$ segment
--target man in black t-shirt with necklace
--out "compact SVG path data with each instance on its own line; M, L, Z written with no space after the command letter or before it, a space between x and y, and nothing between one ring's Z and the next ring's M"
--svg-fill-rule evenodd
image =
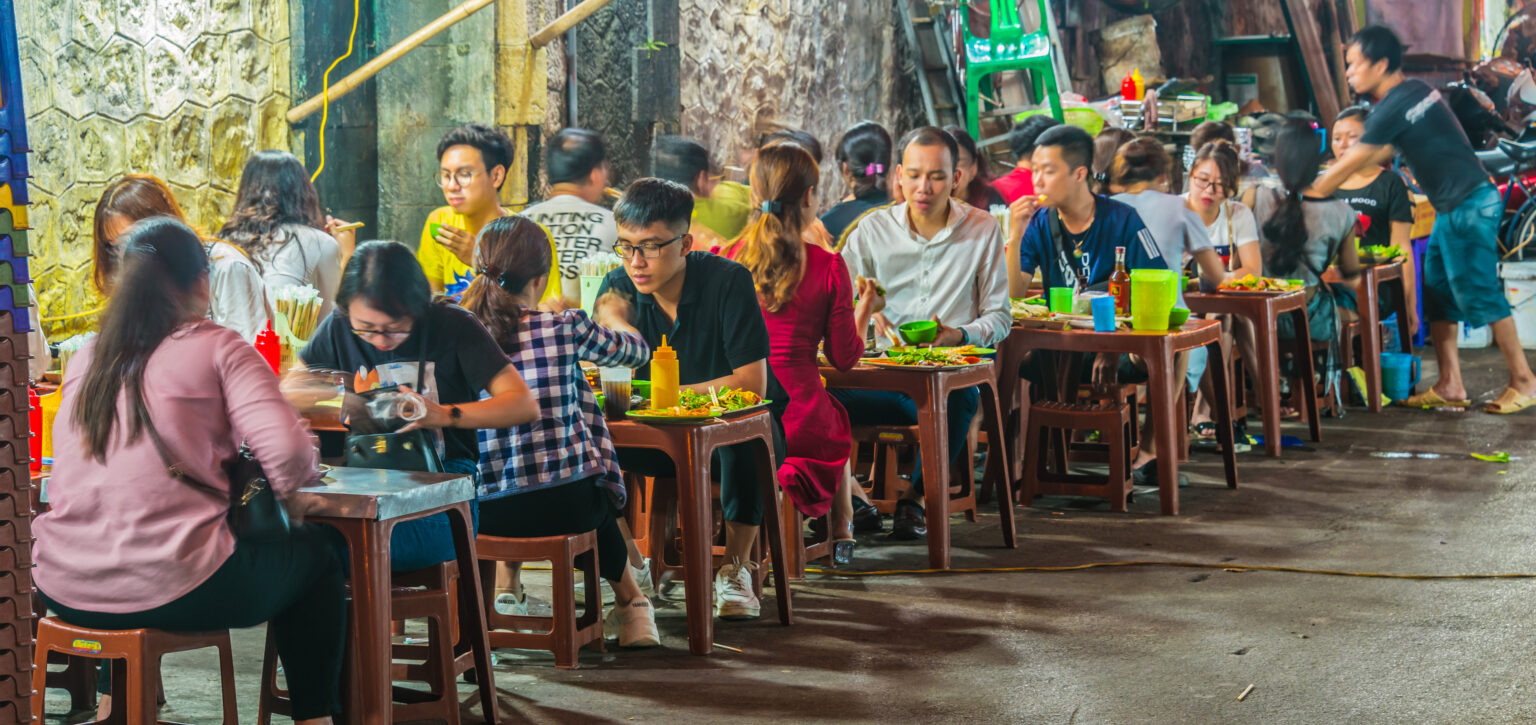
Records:
M1498 256L1497 234L1504 203L1474 153L1468 139L1437 90L1418 80L1405 78L1401 69L1403 45L1395 34L1385 26L1374 25L1364 28L1351 39L1346 55L1348 82L1356 92L1378 100L1367 119L1363 136L1310 190L1314 196L1328 196L1359 169L1391 160L1394 147L1401 153L1438 213L1422 269L1424 306L1438 363L1439 379L1430 389L1399 402L1413 408L1470 406L1459 363L1456 325L1489 326L1509 368L1509 386L1483 410L1506 415L1536 405L1536 380L1526 359L1497 274Z

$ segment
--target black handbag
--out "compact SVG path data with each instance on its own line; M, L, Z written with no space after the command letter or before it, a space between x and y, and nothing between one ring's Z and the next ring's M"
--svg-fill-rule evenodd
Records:
M398 386L389 386L365 392L349 392L344 396L343 408L349 427L354 433L347 438L345 447L347 467L440 473L443 469L443 462L438 450L436 431L422 430L396 432L406 421L377 419L368 411L367 404L377 396L398 392ZM422 394L425 376L426 332L423 328L415 392Z
M226 521L237 539L251 541L270 541L284 538L290 533L290 522L286 509L273 492L261 466L247 446L242 445L234 458L224 466L230 482L228 492L230 503ZM169 474L177 480L214 491L220 490L200 481L181 470L145 411L141 409L139 413L141 422L156 448Z

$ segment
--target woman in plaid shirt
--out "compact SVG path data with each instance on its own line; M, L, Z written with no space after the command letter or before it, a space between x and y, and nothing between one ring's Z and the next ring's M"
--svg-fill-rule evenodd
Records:
M650 350L638 331L619 323L612 330L595 324L581 309L552 313L535 309L553 266L548 232L524 216L509 216L493 220L482 230L477 243L477 274L463 298L464 306L484 323L536 395L543 416L534 422L510 428L480 431L480 533L517 538L561 535L596 530L600 574L611 583L616 598L605 629L618 630L620 647L656 646L660 643L653 612L628 565L628 548L617 518L626 494L611 439L578 362L584 360L605 366L638 367L649 359Z

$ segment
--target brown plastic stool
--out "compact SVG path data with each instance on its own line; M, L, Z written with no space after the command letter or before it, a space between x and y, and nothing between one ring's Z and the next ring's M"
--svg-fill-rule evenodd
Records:
M852 438L856 447L861 444L873 445L873 465L866 489L872 504L883 514L893 514L898 500L911 484L900 478L899 454L903 448L919 448L919 430L917 426L895 425L856 426L852 427ZM950 513L963 512L969 522L976 521L976 481L974 466L978 435L973 425L967 439L963 466L953 472L954 478L950 487Z
M228 631L183 633L149 629L117 630L98 630L72 626L51 616L39 621L36 644L32 702L33 714L40 719L44 709L48 653L58 652L95 659L114 661L112 713L104 723L160 723L156 696L160 682L159 661L164 654L214 647L219 650L223 703L223 722L227 725L239 725L233 667Z
M552 577L552 617L505 615L492 609L486 612L489 629L488 635L491 647L550 651L558 669L574 669L579 667L578 650L594 642L599 652L603 651L603 631L596 537L592 530L578 534L532 538L513 538L479 535L475 542L480 561L533 562L550 561ZM584 612L580 618L576 617L575 566L579 560L584 570Z
M394 662L390 679L427 683L428 692L398 687L393 688L392 720L400 722L441 719L452 725L460 723L460 710L455 683L459 675L474 669L472 652L458 641L457 593L458 567L456 562L450 561L416 571L394 573L392 577L391 616L398 624L409 619L428 619L428 642L424 644L397 644L392 646L392 656L397 659L414 660L418 663ZM273 714L291 716L292 706L287 692L276 685L277 656L269 628L267 634L258 710L258 724L268 725Z
M1108 499L1113 512L1125 512L1126 501L1132 490L1130 430L1134 428L1134 420L1128 405L1111 403L1071 404L1043 400L1032 405L1029 414L1029 426L1026 438L1026 457L1021 504L1030 505L1035 496L1049 494L1102 497ZM1077 430L1098 430L1109 455L1109 467L1106 477L1069 473L1066 456L1055 455L1055 472L1047 471L1045 455L1054 432Z

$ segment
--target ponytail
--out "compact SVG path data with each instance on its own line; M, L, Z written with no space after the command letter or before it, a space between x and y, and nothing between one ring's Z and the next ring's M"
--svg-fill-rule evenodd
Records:
M82 382L71 417L74 424L84 431L84 453L103 463L119 415L118 404L121 393L126 389L133 413L129 418L129 443L139 437L148 418L143 390L145 370L150 357L162 342L189 319L203 314L192 307L192 294L199 280L209 271L208 257L198 233L181 221L167 217L153 217L132 225L115 246L122 250L122 264L115 280L114 291L101 322L101 329L89 367Z
M839 141L836 153L836 159L852 178L852 193L856 199L886 187L886 179L892 158L892 140L890 134L881 126L871 121L863 121L851 127Z
M1303 191L1316 179L1323 157L1315 123L1299 118L1286 119L1276 138L1274 157L1276 170L1286 191L1276 210L1264 224L1261 231L1274 249L1270 262L1277 274L1288 274L1295 270L1300 262L1309 237L1303 210Z
M550 236L542 226L521 214L495 218L483 228L477 240L476 257L476 274L462 298L463 307L476 316L506 352L517 352L522 319L528 311L513 297L525 290L529 283L543 275L554 273Z
M751 272L760 303L766 312L776 312L792 299L800 283L805 259L804 233L814 218L801 202L816 186L817 167L810 153L798 145L785 143L771 146L761 150L750 171L753 208L746 228L732 246L737 249L734 258Z

